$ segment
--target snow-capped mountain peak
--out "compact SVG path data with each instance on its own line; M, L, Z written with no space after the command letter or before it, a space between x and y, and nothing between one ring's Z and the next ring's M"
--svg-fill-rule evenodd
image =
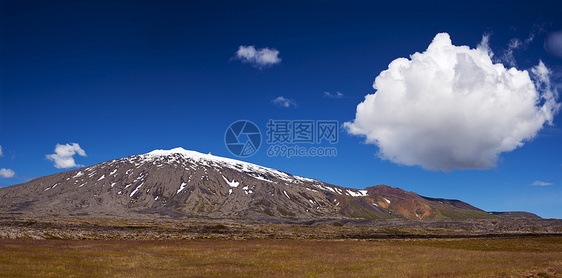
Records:
M170 157L179 156L201 165L220 167L226 167L252 175L263 179L269 177L274 177L290 183L297 182L310 182L321 183L320 181L308 178L292 175L284 172L250 163L228 158L221 157L190 150L186 150L180 147L169 150L163 150L161 149L155 150L140 156L147 161L165 160L170 163ZM174 161L173 157L171 161Z

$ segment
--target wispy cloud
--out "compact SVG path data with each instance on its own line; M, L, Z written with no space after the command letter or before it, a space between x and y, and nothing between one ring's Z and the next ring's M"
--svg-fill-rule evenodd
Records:
M2 151L2 147L0 144L0 157L3 157L4 156Z
M279 51L275 49L265 48L257 49L253 46L245 46L241 45L236 53L236 58L244 63L248 63L255 67L260 69L271 66L277 64L281 63L281 58L279 58Z
M11 169L1 168L0 171L0 177L7 178L13 178L15 174L16 173L12 170Z
M508 44L507 49L505 49L501 57L501 61L506 64L512 67L516 67L517 63L514 55L514 51L519 49L522 48L523 44L520 39L514 38L513 37Z
M80 167L84 165L76 164L75 160L74 160L73 156L77 154L81 156L86 156L85 151L80 147L78 143L72 143L63 145L59 144L56 144L55 153L53 154L46 155L46 158L50 160L55 162L54 166L57 168L67 168Z
M344 93L343 95L342 93L338 91L334 94L333 94L329 92L325 91L324 94L325 97L339 99L339 98L343 98L344 97Z
M532 186L549 186L554 184L552 183L551 183L540 181L536 181L531 184L528 185Z
M289 99L282 96L278 96L272 100L272 103L280 107L287 108L294 107L295 109L297 105L296 103L293 99Z
M448 171L459 169L488 169L496 167L500 154L512 151L535 137L544 125L552 124L554 116L558 113L560 105L557 101L556 92L550 84L550 70L541 62L529 72L525 70L509 69L492 61L492 54L487 44L487 35L476 49L465 46L454 46L448 33L439 33L425 51L412 54L409 58L398 58L390 63L387 70L381 72L376 78L373 86L377 93L368 95L357 107L355 120L344 124L350 134L365 136L367 143L378 145L380 157L396 163L410 166L418 165L425 169Z
M544 23L540 24L534 24L532 29L529 35L525 41L525 44L528 45L532 42L533 42L534 38L537 36L547 32L545 28L545 27L547 24L548 23Z
M544 49L550 54L559 58L562 58L562 31L557 31L555 32L551 32L547 37L545 40L544 45Z
M499 58L499 62L502 62L507 65L511 67L516 67L517 63L515 57L516 52L526 50L529 46L534 40L536 36L541 34L545 32L544 24L535 24L532 29L527 38L523 40L516 38L512 38L507 45L507 48L503 52Z

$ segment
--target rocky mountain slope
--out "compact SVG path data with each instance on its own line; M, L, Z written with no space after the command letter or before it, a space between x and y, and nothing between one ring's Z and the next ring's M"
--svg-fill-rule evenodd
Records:
M0 213L5 214L69 216L78 215L131 217L159 217L164 216L177 218L194 217L267 220L286 219L356 218L386 219L391 218L428 219L451 218L496 218L501 216L493 215L461 201L423 197L414 193L384 185L378 185L361 190L341 187L317 180L296 176L280 171L244 162L177 148L170 150L156 150L149 153L114 160L75 170L55 174L35 179L29 182L0 189Z

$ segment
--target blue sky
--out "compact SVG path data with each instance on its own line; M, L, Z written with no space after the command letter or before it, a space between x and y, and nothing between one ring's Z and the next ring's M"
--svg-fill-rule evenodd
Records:
M558 14L562 7L555 1L470 1L378 3L369 1L4 1L0 1L0 149L0 186L14 185L38 177L72 169L74 164L87 166L121 157L178 147L237 159L225 146L224 135L229 125L238 120L250 120L260 128L263 136L261 148L253 155L242 160L347 187L362 188L382 183L427 196L459 199L488 211L525 210L544 217L562 218L562 123L560 113L544 105L549 101L559 103L556 88L562 86L562 22ZM268 157L267 126L268 120L336 120L341 125L337 144L299 144L303 147L336 147L336 157ZM425 90L419 88L433 68L386 71L397 58L406 58L411 64L439 54L438 43L463 54L469 66L481 67L479 56L506 67L499 75L451 66L448 72L463 77L441 84L433 79ZM534 84L538 99L529 105L529 95L511 88L508 84ZM446 100L430 88L447 88L471 97ZM358 107L370 94L374 102L356 115ZM56 144L74 144L59 148L60 165L54 157ZM396 91L404 85L411 89L398 99ZM541 61L550 74L540 74L538 66ZM541 75L550 83L539 87ZM457 119L459 110L469 114ZM457 65L443 57L445 65ZM507 73L513 66L518 76ZM372 87L379 76L378 90Z

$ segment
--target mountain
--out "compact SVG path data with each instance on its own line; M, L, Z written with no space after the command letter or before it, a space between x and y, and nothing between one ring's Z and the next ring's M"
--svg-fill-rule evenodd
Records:
M422 219L453 218L491 218L498 217L461 201L423 197L415 193L384 185L379 185L360 190L331 185L318 180L296 176L280 171L236 160L176 148L171 150L156 150L148 153L114 160L71 171L63 172L35 179L29 182L0 189L0 214L75 216L85 215L100 217L109 216L145 218L166 216L177 218L198 217L261 220L339 218L367 218L376 219L399 218Z

